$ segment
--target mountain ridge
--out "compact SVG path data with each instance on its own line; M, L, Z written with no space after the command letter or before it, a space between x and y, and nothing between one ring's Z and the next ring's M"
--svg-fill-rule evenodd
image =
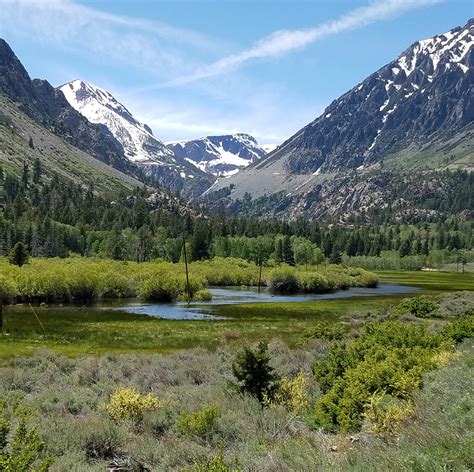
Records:
M6 96L14 102L19 104L21 110L38 123L62 138L74 146L92 155L99 160L133 176L137 175L136 168L127 161L121 144L111 136L104 134L100 127L91 123L69 105L63 94L55 89L47 80L31 79L28 73L9 45L0 37L0 93Z
M91 83L76 79L58 87L72 107L91 122L100 126L104 134L109 134L118 141L124 150L125 157L153 181L174 191L182 191L185 196L190 197L203 192L213 183L213 179L188 161L174 154L165 144L155 137L150 127L134 118L131 112L108 91Z
M474 62L474 23L471 19L466 25L421 41L415 42L395 59L384 66L330 104L323 113L265 157L234 176L218 182L205 196L205 201L215 208L223 206L233 208L235 202L250 198L266 200L272 195L283 195L285 212L296 216L293 209L299 208L299 215L312 217L321 214L315 207L313 188L328 186L336 192L346 191L328 183L347 173L357 175L366 172L389 172L419 171L426 168L435 170L449 168L474 169L474 75L472 67ZM335 212L345 210L329 192L324 198L332 201ZM271 211L283 215L273 205ZM311 214L302 208L311 208Z
M177 155L191 162L205 172L218 176L228 176L236 173L265 156L266 152L264 148L258 144L255 138L245 133L237 133L233 134L210 136L189 140L175 141L166 143L168 147Z

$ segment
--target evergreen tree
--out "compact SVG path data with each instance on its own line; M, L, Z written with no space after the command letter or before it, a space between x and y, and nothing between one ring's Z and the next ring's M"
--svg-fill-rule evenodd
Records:
M25 244L21 242L17 242L12 249L10 253L9 262L14 265L16 265L20 267L27 263L29 259L29 254L27 248Z
M192 244L191 261L200 260L209 258L209 234L207 226L202 220L198 220L195 226L192 240Z
M119 260L123 259L124 249L125 251L124 244L120 230L115 226L110 233L107 242L107 253L109 257L113 259Z
M399 250L399 254L402 258L407 256L410 254L412 247L412 242L410 238L406 238L401 244Z
M342 254L338 246L336 245L335 244L332 248L331 255L330 253L329 260L331 264L340 264L342 261Z
M42 169L41 162L39 158L36 158L34 162L33 169L33 173L32 180L33 178L33 183L37 185L40 184L42 175Z
M282 258L284 263L295 266L295 263L293 249L290 237L291 236L285 235L282 241Z

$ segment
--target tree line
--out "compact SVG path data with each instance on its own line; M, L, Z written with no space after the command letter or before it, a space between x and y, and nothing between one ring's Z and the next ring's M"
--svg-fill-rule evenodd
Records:
M31 168L25 163L19 176L0 169L0 255L7 255L17 243L22 242L33 257L66 257L72 254L105 257L120 260L144 261L158 259L176 262L182 257L184 241L191 260L200 260L212 257L238 257L259 263L270 259L292 265L318 263L325 260L338 264L344 256L379 256L387 251L396 252L401 258L413 255L427 255L436 250L450 251L471 250L473 245L472 222L453 215L446 218L412 224L401 223L391 224L351 224L345 226L301 219L293 222L244 216L229 215L223 209L214 215L208 214L204 208L191 208L178 199L168 199L167 204L153 204L150 190L138 187L129 192L98 194L92 185L87 187L66 180L57 175L45 176L40 162L38 158Z

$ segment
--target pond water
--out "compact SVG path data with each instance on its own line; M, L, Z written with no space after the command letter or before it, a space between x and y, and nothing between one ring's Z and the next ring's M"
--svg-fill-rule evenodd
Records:
M380 284L375 288L361 288L357 287L323 294L306 294L286 295L272 294L263 288L259 294L257 288L252 287L242 289L238 287L210 288L213 296L212 301L200 302L150 303L135 301L128 302L121 306L111 308L115 310L130 313L147 315L165 319L184 320L223 320L227 318L213 314L213 307L220 305L269 302L277 303L298 302L345 298L354 298L372 296L379 296L411 293L419 289L415 287L405 286L394 284Z

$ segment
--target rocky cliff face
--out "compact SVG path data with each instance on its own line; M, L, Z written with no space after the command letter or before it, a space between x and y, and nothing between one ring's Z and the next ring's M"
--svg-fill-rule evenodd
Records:
M472 124L474 117L474 96L473 92L474 74L472 67L474 62L474 22L470 21L466 26L413 44L395 60L385 66L331 104L324 113L281 146L280 150L273 155L273 159L285 159L288 171L311 173L317 171L321 173L368 166L415 143L419 145L453 134Z
M278 213L274 205L284 200L287 214L316 217L321 207L331 212L331 207L343 209L331 192L313 192L317 188L329 188L338 193L350 193L355 182L370 175L384 174L388 172L419 172L423 169L440 169L451 168L472 169L474 165L474 21L470 20L466 25L429 39L416 42L391 62L330 104L322 114L267 156L231 178L219 181L204 198L211 201L214 190L218 204L231 205L245 197L262 198L272 202L272 212ZM376 186L383 195L383 183ZM330 182L340 182L335 186ZM347 190L339 186L348 186Z
M69 104L62 93L54 88L45 80L31 80L26 70L5 41L0 39L0 93L20 105L20 109L37 122L73 145L102 161L116 168L134 175L136 170L125 157L123 148L119 142L111 136L103 133L99 126L92 124L73 108Z

